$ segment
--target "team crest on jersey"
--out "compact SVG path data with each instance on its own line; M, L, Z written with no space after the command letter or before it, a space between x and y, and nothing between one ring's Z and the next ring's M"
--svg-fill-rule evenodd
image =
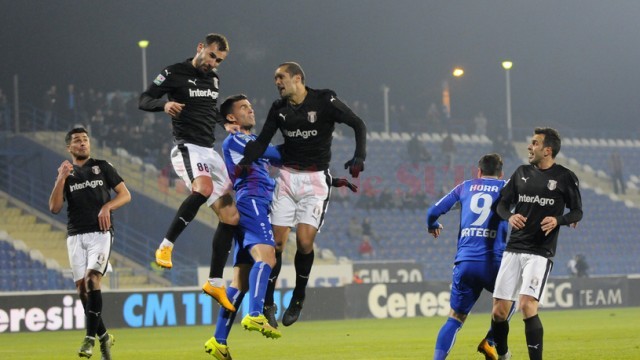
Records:
M551 190L555 190L557 186L557 181L555 180L549 180L548 184L547 185L548 189Z
M216 77L213 78L214 87L217 89L218 87L218 78Z
M317 112L315 111L312 111L308 112L308 121L311 123L315 123L317 119Z
M321 216L322 212L322 204L320 203L316 205L312 211L312 215L314 219L317 219Z
M93 173L97 175L101 173L99 166L94 166L91 168L92 172Z
M166 79L162 74L160 74L153 80L154 84L158 85L158 86L162 84Z
M98 256L96 260L96 263L101 266L103 265L106 260L106 258L105 254L101 253L102 254L98 254Z

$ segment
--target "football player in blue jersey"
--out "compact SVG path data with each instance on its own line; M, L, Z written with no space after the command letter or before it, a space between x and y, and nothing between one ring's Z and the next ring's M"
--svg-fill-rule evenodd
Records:
M269 210L275 186L275 180L269 175L269 166L281 166L281 155L276 147L269 145L261 157L252 162L249 169L238 166L242 159L247 142L255 140L257 136L250 132L255 125L255 115L250 103L244 94L229 96L222 104L220 110L222 116L228 124L227 128L231 133L223 142L223 154L225 163L236 194L236 205L240 213L239 230L236 234L236 241L234 263L234 278L227 290L227 296L233 304L238 309L246 292L250 290L249 312L243 319L241 323L245 329L261 332L267 338L278 338L282 335L275 327L271 326L263 313L264 298L271 271L276 264L275 245L269 214ZM214 336L205 343L205 351L220 360L231 359L227 339L237 313L221 307ZM357 186L342 178L332 178L330 186L337 187L347 186L352 192L357 192Z
M506 244L508 223L500 218L495 212L501 190L505 184L502 170L503 162L499 154L486 154L479 159L477 178L464 181L427 210L427 222L428 230L436 239L444 228L437 220L442 215L448 212L456 203L460 202L460 224L450 300L451 311L447 320L438 333L433 359L445 359L452 348L457 334L480 295L483 289L493 292L495 281ZM478 347L478 351L485 355L485 359L497 359L497 354L492 342L492 331L490 330Z
M240 172L236 171L237 165L242 159L246 143L257 138L251 131L255 125L255 116L252 106L245 95L240 94L228 97L220 107L221 115L228 122L239 126L239 131L229 135L223 143L223 157L236 194L236 205L240 213L239 229L236 233L236 242L234 258L234 275L232 283L227 289L227 297L238 310L246 292L250 289L249 313L241 321L244 329L258 331L268 338L279 338L282 334L270 325L263 313L264 298L270 273L276 262L275 253L275 243L269 217L269 208L275 186L275 180L269 176L270 161L280 161L280 154L274 146L270 145L262 156L251 164L250 170ZM221 307L214 335L205 344L205 351L220 360L231 359L227 339L235 318L236 313Z

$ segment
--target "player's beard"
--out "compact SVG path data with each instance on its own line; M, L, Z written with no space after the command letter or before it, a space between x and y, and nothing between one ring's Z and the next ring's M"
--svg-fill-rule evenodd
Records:
M204 53L200 53L196 58L195 61L195 65L196 69L205 74L206 74L214 69L204 62Z

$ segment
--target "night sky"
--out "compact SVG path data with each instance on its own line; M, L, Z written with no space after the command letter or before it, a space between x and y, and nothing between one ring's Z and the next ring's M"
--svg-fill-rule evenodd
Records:
M494 129L505 123L505 73L500 64L503 59L512 59L511 82L514 126L530 128L539 125L580 128L605 134L622 131L629 127L637 134L640 115L638 63L640 59L640 1L552 0L481 1L381 0L175 1L160 0L148 1L18 1L0 0L0 53L2 57L0 86L11 98L13 75L19 75L21 100L39 105L45 90L54 83L63 90L69 82L84 89L140 91L142 87L142 62L138 39L150 40L147 50L149 82L165 66L193 56L198 42L209 32L224 33L230 41L231 52L220 70L222 97L242 91L251 97L266 98L269 103L277 96L273 83L273 70L283 61L298 61L306 71L308 85L315 88L332 88L344 101L367 103L371 109L365 120L378 125L382 118L382 84L389 85L390 104L406 108L405 116L412 121L422 120L430 103L439 103L442 80L450 80L453 117L470 121L480 111L484 111ZM459 79L450 79L450 70L455 66L463 66L466 75Z

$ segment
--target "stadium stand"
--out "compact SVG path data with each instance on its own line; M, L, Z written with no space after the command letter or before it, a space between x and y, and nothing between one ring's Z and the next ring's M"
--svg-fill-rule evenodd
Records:
M358 208L358 200L363 196L363 192L353 195L349 201L330 205L325 227L318 237L319 246L331 248L337 256L346 256L352 259L358 259L357 242L347 236L348 219L355 216L361 219L369 217L376 235L373 242L378 260L412 259L424 265L424 275L426 279L449 280L455 251L458 219L455 210L441 219L446 230L436 241L426 232L425 223L426 206L420 209L394 208L392 204L385 208ZM563 228L555 260L556 266L555 275L567 275L563 267L574 254L584 254L590 265L590 274L603 275L638 273L640 269L635 254L640 253L640 246L635 239L637 224L633 223L640 217L640 211L633 202L627 201L599 188L591 188L585 180L595 182L582 165L591 158L591 151L585 151L584 146L581 150L585 155L567 166L574 169L583 182L582 194L585 216L577 229ZM369 137L367 164L367 171L361 175L360 183L366 192L367 184L374 184L375 194L389 188L393 194L410 192L413 197L417 188L429 194L430 201L436 201L444 190L471 176L479 155L492 151L491 141L465 136L455 136L457 151L453 169L448 169L438 162L437 155L433 164L409 165L405 147L401 136L376 134ZM339 169L339 161L349 157L352 150L349 139L335 138L334 143L334 168ZM424 139L429 152L438 155L440 136L429 134L419 136ZM505 159L504 176L508 177L523 160L519 159ZM600 148L593 150L598 153L602 147L621 143L617 141L596 142ZM573 149L575 142L572 138L562 150L573 155ZM595 161L592 166L599 169L603 166ZM334 172L333 176L342 176L340 171ZM368 181L378 176L380 181ZM526 144L519 144L520 149L526 148ZM578 142L592 144L592 140ZM592 177L596 176L598 172L592 171Z
M455 210L441 219L446 231L435 241L425 230L426 207L459 182L475 175L476 162L480 155L495 151L495 144L487 137L461 133L453 134L456 150L451 167L444 161L440 147L445 133L420 133L417 137L433 157L429 162L411 162L407 150L407 144L411 137L409 133L370 132L368 136L368 153L365 172L356 181L361 190L355 195L344 189L334 189L326 223L318 237L318 255L328 261L359 261L358 241L348 237L348 220L353 217L360 219L370 218L375 252L374 260L412 260L423 264L425 279L449 281L455 251L458 221ZM585 217L577 229L562 229L557 255L555 275L565 275L564 267L567 261L576 254L584 254L590 266L590 275L640 273L640 268L634 255L640 252L633 235L637 232L639 214L637 189L640 185L638 175L629 170L638 169L640 141L624 139L597 139L585 137L569 137L564 140L559 160L577 173L582 182ZM185 186L167 176L165 164L155 163L152 155L137 152L141 147L128 148L130 141L119 142L116 147L100 146L110 141L99 137L93 144L94 156L108 159L114 163L135 193L135 203L140 203L142 218L137 214L138 224L119 224L119 235L128 241L117 241L117 251L125 253L140 267L147 268L159 236L154 233L158 219L171 218L160 213L162 207L174 208L181 203ZM208 256L208 246L215 222L210 211L200 211L197 219L207 235L195 235L202 243L186 241L174 255L179 268L193 268L198 265L207 265L202 259L202 253ZM612 194L607 159L613 149L620 151L625 165L628 196L623 197ZM335 135L333 147L332 175L341 177L348 176L342 165L353 153L352 138ZM61 132L35 131L29 134L40 144L60 156L66 156ZM193 285L193 274L183 277L171 275L159 274L174 284ZM505 176L509 176L524 159L505 158ZM519 154L525 154L526 143L518 143ZM4 179L0 184L0 190L12 186ZM30 194L26 193L20 198L28 198Z
M36 250L29 251L28 247L23 241L14 239L4 230L0 230L0 292L17 291L33 291L70 289L74 288L73 281L69 272L63 271L55 260L46 260L40 251Z

